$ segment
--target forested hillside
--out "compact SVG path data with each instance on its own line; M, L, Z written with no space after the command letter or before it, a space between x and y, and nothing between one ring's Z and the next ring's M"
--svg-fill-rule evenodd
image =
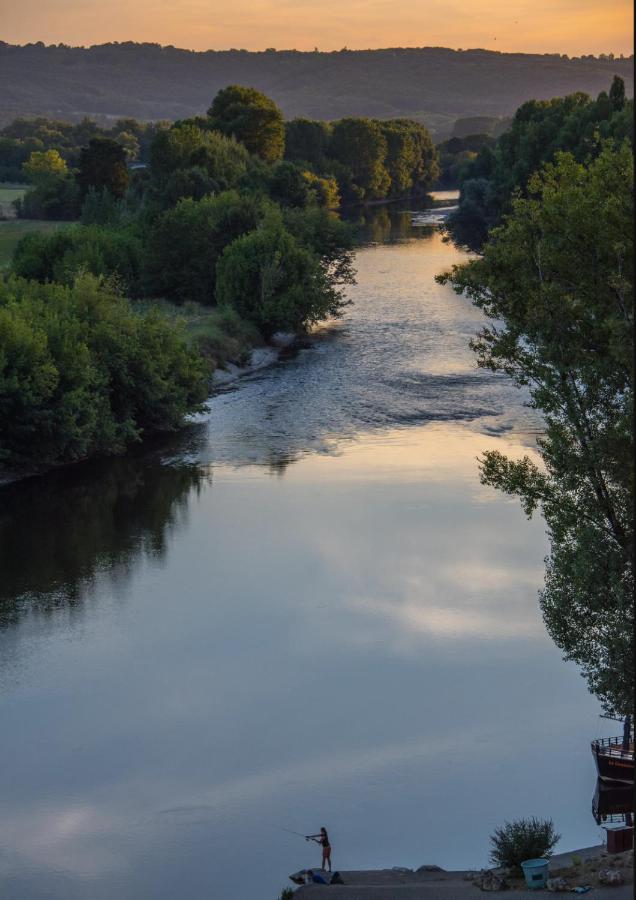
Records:
M247 84L267 93L281 108L286 118L301 116L331 120L349 116L385 118L410 117L425 123L431 131L450 136L452 124L458 117L510 115L527 99L545 99L582 90L596 96L617 73L625 79L628 96L633 94L632 60L588 57L572 58L556 55L503 54L484 50L457 51L443 48L396 49L328 52L269 51L251 52L240 50L196 52L150 44L123 43L81 48L32 44L21 47L0 42L0 125L20 115L38 114L74 120L87 115L103 119L131 116L141 119L178 119L205 112L210 96L229 83Z

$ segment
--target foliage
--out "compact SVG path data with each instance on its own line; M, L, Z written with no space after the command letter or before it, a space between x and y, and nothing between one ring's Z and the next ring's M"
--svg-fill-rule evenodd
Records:
M300 52L293 50L250 52L243 49L198 52L150 43L123 42L84 47L32 43L22 47L0 44L5 112L1 124L8 122L13 109L32 115L47 112L68 120L89 113L110 124L113 115L134 116L145 122L165 118L180 120L199 113L204 85L247 84L270 87L273 97L290 115L332 120L345 116L412 117L438 132L449 132L456 118L472 116L495 117L507 114L527 98L560 96L582 90L594 96L609 84L614 73L625 77L628 96L633 92L633 58L616 58L609 54L568 58L565 54L507 54L479 49L457 50L435 47L329 52ZM141 145L140 154L144 160L143 138L135 131ZM470 125L470 134L487 129ZM131 131L125 122L118 131Z
M86 146L91 138L100 137L111 138L122 145L128 160L147 161L150 144L156 134L168 125L164 122L140 122L133 119L119 119L110 127L101 126L92 119L84 118L80 122L60 121L40 116L30 118L18 118L0 130L0 179L20 180L23 166L33 152L42 153L56 150L70 169L77 167L82 147Z
M294 894L294 890L286 887L282 889L278 900L293 900Z
M440 277L451 282L457 292L465 291L490 320L474 343L479 365L506 374L530 391L531 404L543 413L546 431L537 443L544 467L539 468L528 458L514 462L498 453L485 453L482 472L484 481L519 497L528 516L541 506L552 544L541 602L548 631L567 658L579 663L591 689L610 713L624 715L632 710L634 685L633 642L632 494L633 490L633 154L626 143L617 149L609 142L595 160L585 167L568 154L557 154L557 161L529 180L527 199L517 198L504 225L491 232L483 256Z
M52 281L66 285L72 285L77 275L86 272L97 276L103 275L116 280L129 295L138 296L140 291L141 241L133 228L115 228L77 225L50 233L32 233L25 236L19 243L15 251L12 269L17 276L42 282Z
M313 206L320 206L330 209L338 208L340 201L337 182L334 177L320 177L300 164L287 161L280 161L273 168L268 178L264 181L263 186L272 199L283 207L292 207L305 208Z
M330 123L323 121L304 118L296 118L285 122L285 159L302 162L322 168L328 154L332 130Z
M119 452L148 432L176 429L187 412L197 409L207 394L207 370L201 359L186 347L183 336L157 313L140 316L132 312L128 303L94 277L84 276L69 287L53 284L44 285L13 277L0 285L0 458L6 466L63 462Z
M346 118L334 123L332 138L330 145L330 156L351 172L351 189L359 199L371 199L387 196L391 180L385 165L388 149L386 140L378 123L369 119Z
M513 196L518 193L525 197L530 176L562 151L571 152L577 161L583 162L598 155L605 140L612 139L618 145L627 137L633 142L633 101L625 101L625 85L616 75L609 91L612 99L603 90L594 102L587 94L579 92L550 100L532 100L525 103L517 110L510 127L498 140L492 154L481 154L460 171L461 195L459 209L449 222L452 230L458 224L466 229L475 223L474 191L471 184L472 180L485 178L490 182L486 192L482 187L479 192L488 194L489 202L483 205L476 223L476 235L472 243L475 248L481 245L489 228L499 223L506 212L510 210Z
M253 88L234 85L230 85L217 93L208 112L210 127L235 138L246 146L249 152L258 155L269 163L283 158L285 133L282 113L274 101Z
M548 858L552 855L552 851L562 836L556 833L552 820L539 820L533 817L505 823L503 827L497 828L490 837L492 848L490 856L491 860L495 865L510 868L521 869L521 863L531 859Z
M487 134L470 134L464 137L453 137L437 145L440 171L439 186L445 189L457 188L461 181L467 180L469 170L471 179L479 178L490 178L494 167L494 158L493 149L496 143L495 139Z
M123 202L114 197L107 189L90 188L85 197L81 209L81 224L86 225L96 225L113 227L121 223L124 214L123 209Z
M158 217L151 227L146 239L143 268L144 294L164 297L177 302L192 301L205 304L215 303L216 264L224 248L236 238L257 226L267 206L267 202L257 196L229 191L215 197L206 197L199 201L184 199Z
M280 224L273 222L239 238L227 247L217 265L216 295L218 304L231 306L242 316L254 322L266 336L279 330L296 331L329 316L340 316L343 303L341 290L330 278L319 256L299 244Z
M231 137L227 137L217 131L206 130L190 122L182 122L167 130L160 131L155 138L150 149L150 159L153 175L164 181L182 170L202 172L208 177L209 193L222 191L235 186L247 169L249 158L246 148Z
M35 151L30 154L29 158L22 166L22 170L29 183L36 186L48 186L51 182L64 177L68 174L68 168L66 162L60 155L59 151L51 149L46 151Z
M77 218L80 210L80 200L79 189L74 177L70 174L63 177L53 177L43 180L33 188L27 191L23 197L15 202L15 206L18 217L26 219L35 219L69 221Z
M122 198L126 191L129 181L125 150L120 144L109 138L92 138L87 147L81 149L77 179L83 197L92 188L98 190L108 190L114 197Z
M423 125L408 119L394 119L379 123L387 145L387 152L385 163L390 179L389 195L397 197L417 192L423 193L432 188L439 176L440 171L437 162L437 154L429 133Z

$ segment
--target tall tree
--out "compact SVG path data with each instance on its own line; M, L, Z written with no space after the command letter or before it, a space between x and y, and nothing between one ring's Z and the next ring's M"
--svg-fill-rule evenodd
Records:
M495 451L484 454L482 480L520 498L528 516L541 506L552 545L540 603L549 632L566 657L580 664L591 688L609 712L624 715L633 710L633 528L632 515L633 465L633 155L627 143L617 149L608 145L588 168L566 153L530 180L527 199L517 199L505 224L491 233L482 257L440 277L460 292L465 291L490 320L474 343L479 365L506 374L530 391L531 405L543 412L546 431L537 443L543 466L538 466L527 457L516 462Z
M387 141L378 122L364 118L344 118L334 123L329 155L350 170L354 184L360 190L360 199L371 199L386 196L390 185L390 176L385 166L385 161L387 154Z
M126 163L126 153L124 148L115 141L108 138L94 138L89 141L88 147L83 148L81 152L77 178L82 194L86 194L91 187L100 190L107 189L114 197L123 198L129 182L129 175Z
M264 94L251 87L231 85L218 92L208 112L210 126L228 136L235 138L246 146L250 153L254 153L268 162L274 162L283 158L285 139L285 131L282 112L274 102Z

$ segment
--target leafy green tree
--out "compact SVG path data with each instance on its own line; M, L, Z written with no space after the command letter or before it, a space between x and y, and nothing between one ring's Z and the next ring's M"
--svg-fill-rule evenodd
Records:
M118 198L123 198L129 182L129 176L126 161L126 154L124 148L114 140L99 137L91 139L88 146L82 149L79 162L79 168L77 179L83 196L92 188L99 190L105 189Z
M587 168L566 153L529 180L527 199L517 198L504 225L491 232L483 256L440 277L460 292L465 291L490 320L474 343L479 365L507 375L530 391L531 405L543 412L546 433L538 440L542 468L527 457L514 462L496 451L484 454L482 480L520 498L528 516L541 507L552 543L541 602L548 631L567 657L580 665L590 687L608 711L622 716L633 710L633 527L632 520L633 472L633 155L627 143L618 148L608 145Z
M360 199L372 199L386 196L391 182L390 176L385 166L385 160L387 156L387 142L377 121L363 118L345 118L334 123L329 155L350 171L353 184L358 190Z
M457 224L467 230L469 216L465 216L464 202L472 179L487 177L490 182L488 211L490 219L482 221L479 230L480 239L475 239L472 243L476 248L489 227L500 222L504 214L510 209L512 198L517 192L525 195L530 177L546 163L552 161L559 151L571 152L577 161L582 162L599 154L605 139L612 139L619 144L626 136L633 140L633 101L624 102L624 84L620 78L614 80L611 90L612 100L606 92L601 92L595 101L582 92L546 101L528 101L517 110L510 127L498 140L489 163L487 176L483 170L483 157L463 169L460 175L461 194L458 212L448 221L453 231Z
M232 138L224 136L218 132L206 130L192 123L184 122L168 130L159 131L150 148L151 169L154 176L163 181L181 171L195 169L206 174L211 191L219 192L235 186L248 169L249 155L245 147Z
M65 462L120 452L145 434L177 428L186 413L199 408L207 393L208 367L198 355L188 349L184 336L155 311L143 316L133 312L127 301L115 294L92 276L85 276L69 287L27 281L13 277L0 283L0 460L7 467Z
M302 246L279 223L271 223L236 240L225 249L217 265L216 295L219 304L233 307L243 317L255 323L265 336L278 330L295 331L330 316L340 316L343 304L341 291L327 276L318 256Z
M288 161L280 161L274 167L270 178L269 193L273 200L283 206L288 206L304 208L316 202L316 194L312 191L309 181L305 176L301 167Z
M285 122L285 159L297 162L303 162L315 165L320 168L324 166L329 150L332 128L328 122L303 118L296 118Z
M426 128L413 120L403 119L394 119L380 122L380 127L387 143L387 153L385 165L391 179L390 192L391 196L402 196L416 190L423 194L434 185L440 174L435 147Z
M190 199L181 200L174 208L167 211L156 220L150 229L145 246L143 274L145 293L180 302L193 301L212 305L215 301L216 265L222 250L237 237L257 227L268 205L266 201L257 196L229 191L215 197L207 197L197 202Z
M245 145L249 152L257 155L268 162L274 162L283 158L285 134L282 112L270 98L253 88L232 85L223 89L217 93L208 112L210 127L238 140Z
M613 111L620 112L625 107L626 97L624 80L618 76L615 75L613 79L609 94L609 98Z

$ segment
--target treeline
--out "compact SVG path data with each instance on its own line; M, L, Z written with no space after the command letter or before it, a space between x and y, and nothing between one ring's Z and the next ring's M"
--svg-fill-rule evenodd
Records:
M472 178L463 181L460 215L481 229L482 255L440 277L461 293L465 292L487 317L485 326L472 344L480 366L505 374L530 393L530 405L543 413L544 429L536 444L542 465L527 457L515 461L494 450L483 454L481 480L519 498L528 516L541 509L551 545L540 602L548 632L567 658L580 666L589 686L609 714L623 716L634 712L633 501L634 356L633 351L633 199L632 104L625 100L621 79L615 79L609 92L596 99L575 95L544 103L527 103L517 112L511 130L500 138L495 148L485 147L472 165Z
M103 127L90 117L84 117L80 122L74 123L39 116L35 117L20 117L0 129L0 181L19 182L24 178L23 166L34 152L57 151L69 168L77 168L82 148L86 147L91 139L106 138L114 140L123 147L128 161L147 162L150 147L157 133L170 126L170 122L141 122L131 118L120 118L110 127Z
M439 177L437 153L427 129L416 121L408 119L377 120L361 118L347 118L331 123L301 118L285 122L285 158L331 180L336 180L341 198L348 203L426 194L434 185Z
M220 360L219 332L225 333L229 347L248 334L261 341L279 330L297 332L326 317L342 315L345 286L353 280L352 258L353 231L328 209L338 196L335 182L283 158L285 129L280 112L268 98L248 88L230 87L218 93L205 120L185 121L157 131L149 148L147 168L130 171L123 145L111 137L94 136L80 152L75 170L70 168L58 149L32 151L24 167L33 186L23 200L23 209L74 203L82 221L55 232L27 234L18 245L0 294L0 460L10 467L69 461L121 450L147 433L175 428L206 396L211 368ZM188 335L154 308L156 302L218 310L211 332L204 327ZM143 313L125 297L143 301Z
M174 176L161 186L166 202L180 196L201 196L223 189L250 169L250 187L256 187L258 181L267 193L284 204L305 206L314 195L320 205L335 209L341 202L352 203L426 194L439 177L436 151L427 129L409 118L381 121L363 118L349 118L331 123L298 118L285 123L280 109L268 98L253 89L238 87L220 92L207 115L179 121L171 128L166 122L146 125L123 119L107 132L88 119L76 126L39 119L31 121L19 118L0 133L0 178L18 181L26 179L34 188L17 205L19 216L30 218L71 219L81 216L87 147L110 141L119 145L109 152L117 154L122 166L133 161L150 164L153 176ZM217 139L220 134L238 141L243 152L228 151ZM250 155L271 165L272 169L250 165ZM122 189L113 193L123 197L129 180L122 174Z
M495 144L485 141L474 158L462 161L456 170L461 192L458 212L448 222L457 239L477 249L484 243L489 229L502 221L502 217L511 209L511 199L516 191L525 197L530 176L561 151L570 152L578 162L585 162L599 154L604 141L611 140L617 145L626 139L633 143L634 101L626 98L624 81L615 75L609 91L602 91L594 101L588 94L579 93L544 101L528 101L517 110L510 128L499 137Z

